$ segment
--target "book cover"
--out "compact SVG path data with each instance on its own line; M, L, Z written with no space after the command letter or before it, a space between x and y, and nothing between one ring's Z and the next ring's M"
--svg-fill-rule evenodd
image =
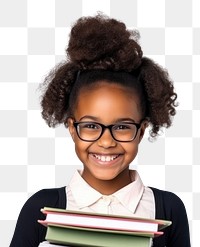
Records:
M38 221L42 224L47 226L49 223L60 224L71 226L86 227L90 228L107 229L113 230L134 231L156 232L162 229L170 225L171 223L170 221L158 220L144 218L134 217L130 217L118 215L112 215L96 213L92 213L61 209L53 208L47 208L47 207L40 210L46 215L46 221Z
M63 244L69 246L80 246L85 247L83 246L108 247L123 247L121 246L131 247L135 246L140 247L150 247L152 242L152 238L150 237L144 236L137 233L136 234L128 232L121 232L106 230L98 229L94 229L75 227L63 226L53 225L48 225L46 236L46 240L54 244Z
M71 246L56 244L54 244L47 241L44 241L40 243L38 247L69 247Z

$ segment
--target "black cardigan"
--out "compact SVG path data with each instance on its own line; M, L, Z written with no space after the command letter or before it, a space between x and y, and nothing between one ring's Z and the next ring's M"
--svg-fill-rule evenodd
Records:
M11 242L10 247L38 247L39 243L43 242L45 240L46 228L37 222L38 219L45 219L45 215L41 214L40 208L47 207L66 208L66 198L65 187L60 187L62 188L46 189L39 191L32 196L27 201L24 205L21 211L18 219L13 237ZM185 208L180 198L174 194L170 192L160 190L153 188L151 188L153 191L155 199L156 211L156 219L163 219L172 221L172 225L168 227L164 230L164 235L154 239L153 243L153 247L190 247L190 241L189 232L188 221Z

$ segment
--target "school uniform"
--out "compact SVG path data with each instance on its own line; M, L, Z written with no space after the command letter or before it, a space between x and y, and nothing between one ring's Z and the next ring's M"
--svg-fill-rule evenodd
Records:
M45 241L46 228L37 222L38 219L45 219L45 215L41 213L40 209L44 207L51 207L64 208L83 211L125 215L152 218L163 219L172 221L172 225L164 229L164 235L154 239L153 242L153 247L190 247L190 243L188 221L184 205L179 197L170 192L164 191L149 187L145 187L137 171L133 170L129 172L133 182L129 184L111 195L103 195L88 185L81 176L81 171L76 171L68 186L59 188L45 189L39 191L27 200L22 209L19 216L16 227L10 247L38 247L41 242Z

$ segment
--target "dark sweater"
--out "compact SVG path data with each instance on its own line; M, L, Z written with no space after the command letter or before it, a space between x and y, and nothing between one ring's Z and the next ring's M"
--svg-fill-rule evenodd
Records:
M41 214L40 208L47 207L66 208L66 198L65 187L61 187L63 188L45 189L40 191L36 193L31 197L27 201L24 205L21 211L18 219L13 237L11 242L10 247L38 247L39 243L43 242L45 240L46 228L37 222L38 219L45 219L45 215ZM154 192L156 208L156 219L163 219L172 221L172 225L168 227L164 230L164 235L154 239L153 247L190 247L190 241L189 232L188 221L185 208L182 202L179 197L174 194L170 192L160 190L153 188L151 188Z

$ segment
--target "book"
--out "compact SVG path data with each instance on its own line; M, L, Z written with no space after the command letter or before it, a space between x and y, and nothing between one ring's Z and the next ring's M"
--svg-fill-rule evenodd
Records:
M44 241L40 243L38 247L71 247L66 245L53 244L47 241Z
M39 224L40 223L46 226L51 224L49 223L69 226L73 226L89 228L104 229L111 230L132 231L155 232L155 233L166 227L172 223L169 221L159 220L135 217L131 217L118 215L112 215L96 213L83 212L77 211L44 207L41 211L46 215L46 219L43 221L39 220Z
M141 247L150 247L152 242L152 238L164 234L160 230L170 225L170 221L132 217L117 215L111 215L105 214L84 212L46 207L40 210L46 215L46 220L38 220L38 222L46 226L47 228L46 236L49 246L56 244L67 246L78 246L115 247L120 247L126 245L126 247L132 246Z
M57 244L62 244L65 246L77 246L88 247L92 246L99 247L120 247L124 246L129 247L150 247L152 243L152 239L150 234L148 237L143 235L143 233L139 234L137 231L135 234L133 232L115 231L100 229L95 229L76 227L59 225L49 224L47 230L46 236L46 240L50 243Z

